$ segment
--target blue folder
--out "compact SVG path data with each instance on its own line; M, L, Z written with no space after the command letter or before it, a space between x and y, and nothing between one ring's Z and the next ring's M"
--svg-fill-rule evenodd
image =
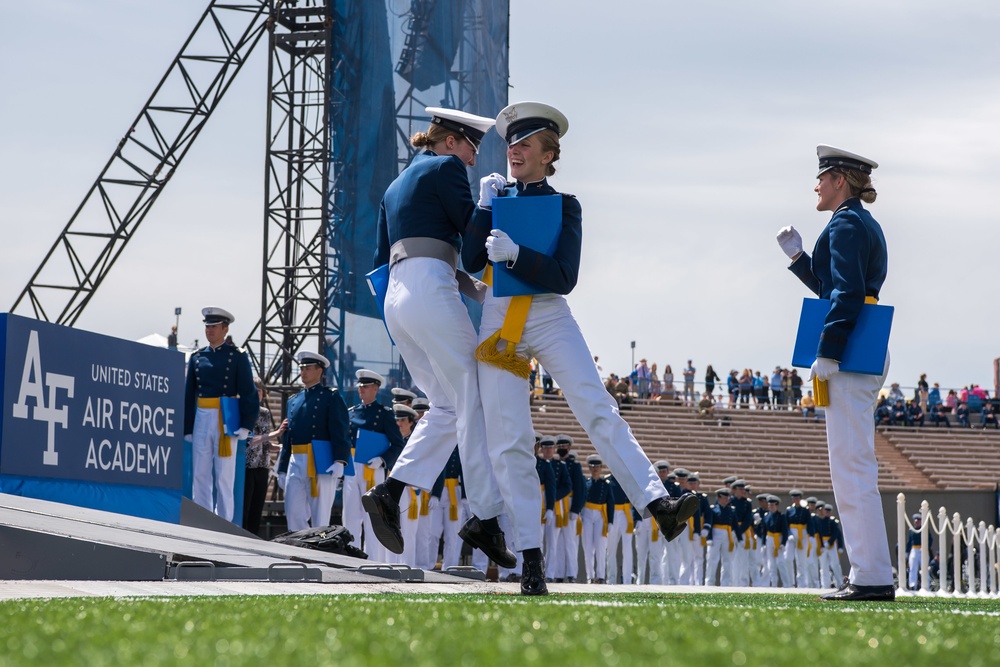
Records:
M381 456L389 447L389 442L387 438L384 434L362 429L358 429L355 448L354 459L363 463L366 463L372 459Z
M862 307L854 329L850 335L840 366L840 371L876 375L882 374L886 357L894 310L892 306L866 304ZM831 306L830 300L805 298L803 304L792 360L792 366L810 368L815 360L820 337Z
M323 440L312 440L311 443L313 457L315 468L317 474L330 474L325 471L334 463L332 452L332 442Z
M385 313L384 306L389 280L389 264L385 264L364 275L377 307L380 317L385 325ZM390 333L390 342L394 345L392 338ZM386 324L386 330L388 334L388 328Z
M549 256L556 250L562 226L562 195L548 195L546 196L502 197L494 198L492 204L494 228L504 231L518 244ZM501 262L493 266L493 294L497 297L537 294L547 291L520 279Z
M220 399L220 408L222 415L224 430L227 435L235 435L240 427L239 403L238 398L223 396Z

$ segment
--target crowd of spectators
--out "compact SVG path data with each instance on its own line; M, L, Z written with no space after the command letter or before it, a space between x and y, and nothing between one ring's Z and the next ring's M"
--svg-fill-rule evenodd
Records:
M682 390L674 385L674 375L669 364L659 374L657 365L642 358L629 375L607 374L605 385L621 407L637 401L666 401L673 404L697 407L701 416L707 420L718 420L719 408L742 409L798 410L808 419L817 419L817 406L811 391L802 387L805 373L777 366L771 373L745 368L741 371L732 369L723 381L710 364L706 368L701 392L696 387L697 370L689 359L682 372ZM930 386L923 373L908 399L898 383L892 383L888 390L884 389L876 405L875 420L877 426L940 427L992 428L999 429L1000 397L991 398L989 392L974 383L960 390L950 389L945 394L937 382Z

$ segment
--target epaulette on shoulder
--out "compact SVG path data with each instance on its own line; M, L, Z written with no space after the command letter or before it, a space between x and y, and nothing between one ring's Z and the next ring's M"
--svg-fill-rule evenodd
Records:
M391 412L393 412L393 409L389 406L382 406L384 411Z

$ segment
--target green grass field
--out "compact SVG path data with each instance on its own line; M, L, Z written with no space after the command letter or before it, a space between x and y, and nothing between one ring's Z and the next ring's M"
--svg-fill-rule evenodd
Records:
M553 595L539 599L510 595L397 595L117 599L89 598L7 601L0 603L0 665L115 665L300 665L472 666L491 665L644 665L757 666L892 665L896 667L923 665L1000 665L1000 600L901 599L895 603L830 604L802 595L760 594L598 594Z

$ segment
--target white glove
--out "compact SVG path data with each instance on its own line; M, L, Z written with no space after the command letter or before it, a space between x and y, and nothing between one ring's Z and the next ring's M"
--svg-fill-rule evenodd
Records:
M701 537L709 538L709 529L707 528L703 528L700 533Z
M280 489L284 491L286 487L287 473L277 473L277 482Z
M506 178L498 173L493 173L480 179L480 195L478 205L481 208L490 208L493 200L506 186Z
M818 357L811 366L809 378L806 380L811 380L815 377L822 381L826 381L833 375L839 372L839 362L826 358Z
M550 520L554 522L554 510L546 510L542 523L548 524Z
M331 473L335 477L339 477L343 476L345 464L340 461L336 461L326 469L326 473Z
M579 517L579 514L571 512L569 514L569 520L571 523L575 523Z
M777 242L783 251L790 259L794 259L797 255L803 251L802 242L802 238L795 228L791 226L787 226L780 229L776 237Z
M519 246L504 232L497 229L493 229L485 244L489 260L495 263L502 262L506 262L511 266L516 260L519 253Z
M371 468L376 469L380 468L384 466L384 460L380 457L376 457L367 462L367 465Z
M184 441L188 443L193 443L193 434L189 434L184 436Z
M234 435L238 440L245 440L249 434L249 429L244 428L240 428Z
M761 520L761 516L758 514L754 514L753 522L755 526L760 524Z

